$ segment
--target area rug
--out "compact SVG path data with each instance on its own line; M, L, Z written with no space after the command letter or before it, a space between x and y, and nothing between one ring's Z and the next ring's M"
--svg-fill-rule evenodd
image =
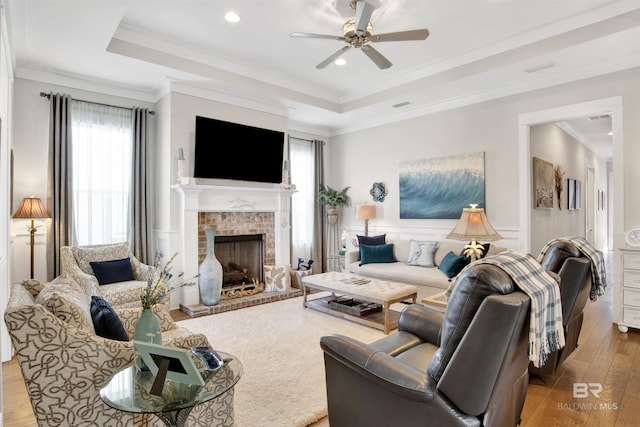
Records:
M207 336L213 348L236 356L243 364L243 374L235 389L235 427L269 426L274 427L292 427L305 426L321 419L327 415L327 406L323 354L319 344L321 336L334 333L346 335L367 343L384 336L381 331L326 314L302 307L302 297L290 299L208 316L180 321L179 325L195 332L201 332Z

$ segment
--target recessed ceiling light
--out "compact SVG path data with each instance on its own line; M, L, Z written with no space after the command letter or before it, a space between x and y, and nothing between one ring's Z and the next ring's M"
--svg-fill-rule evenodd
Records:
M232 12L227 12L229 13L225 14L225 20L231 23L235 23L239 22L240 18L236 13Z
M348 62L344 59L342 58L338 58L340 59L337 59L334 63L337 65L341 66L346 64Z
M609 133L608 131L608 136L613 136L613 132L611 130Z

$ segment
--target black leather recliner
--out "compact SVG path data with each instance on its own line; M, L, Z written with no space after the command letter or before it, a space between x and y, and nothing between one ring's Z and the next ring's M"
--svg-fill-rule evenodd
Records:
M541 377L554 373L566 358L573 353L578 346L578 340L582 325L584 316L583 310L589 297L592 282L591 269L591 261L570 242L560 241L552 244L547 250L541 262L542 268L560 275L560 281L559 285L561 297L563 321L563 328L565 336L565 346L561 349L551 353L543 366L537 367L530 363L529 372L533 375Z
M398 331L368 345L341 335L323 336L320 344L324 352L329 421L332 427L355 426L514 426L519 423L528 385L528 335L530 311L530 298L516 289L513 280L500 268L490 264L478 264L470 267L457 279L444 314L420 305L409 305L400 315Z

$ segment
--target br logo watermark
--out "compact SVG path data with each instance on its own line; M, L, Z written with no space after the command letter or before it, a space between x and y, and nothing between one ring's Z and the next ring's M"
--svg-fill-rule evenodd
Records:
M570 403L558 403L558 410L577 410L581 411L588 410L616 410L620 407L618 403L606 402L599 402L595 403L589 402L574 402ZM602 383L586 383L578 382L573 384L573 399L584 399L592 397L600 400L603 389Z
M596 398L600 398L600 394L603 390L603 386L599 383L573 383L573 398L586 398L592 395Z

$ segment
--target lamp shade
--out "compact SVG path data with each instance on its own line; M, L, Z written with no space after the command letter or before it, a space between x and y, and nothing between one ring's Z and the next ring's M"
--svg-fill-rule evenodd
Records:
M502 236L497 233L489 223L483 208L477 208L475 204L470 206L472 207L463 209L461 216L452 232L447 235L446 238L456 240L474 240L493 241L502 239Z
M358 205L357 208L356 215L358 219L368 220L370 219L374 219L376 215L376 210L375 205Z
M12 218L24 218L28 219L37 218L50 218L50 214L43 205L40 199L33 196L29 196L31 197L24 198L21 204L17 210L13 215Z

